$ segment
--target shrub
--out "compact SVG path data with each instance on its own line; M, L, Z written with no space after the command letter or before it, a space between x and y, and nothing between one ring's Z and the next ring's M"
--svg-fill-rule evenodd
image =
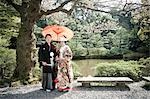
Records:
M73 51L74 56L86 56L87 54L87 49L85 48L77 48L74 50Z
M141 65L143 65L143 68L141 68L142 74L144 76L150 76L150 57L145 59L143 58L142 58L137 62Z
M89 51L89 55L93 55L106 56L106 55L108 52L108 50L106 48L102 47L100 48L90 48Z
M121 54L121 49L118 47L112 47L110 50L110 55L117 55Z
M136 52L130 52L130 53L123 55L123 59L126 60L138 60L143 57L145 57L145 54Z
M96 65L96 72L95 76L115 76L113 77L126 76L132 78L132 79L138 81L141 76L141 72L139 67L140 67L142 66L136 63L138 62L134 61L127 61L129 62L121 61L117 61L119 62L111 63L106 62L108 63L100 63Z
M72 62L73 71L74 77L75 78L81 76L83 75L79 72L79 66L74 62Z
M13 72L16 66L16 57L15 50L10 49L2 47L0 49L0 67L1 79L10 79L13 74Z
M40 66L35 66L33 70L33 77L37 78L41 78L41 68L38 67Z

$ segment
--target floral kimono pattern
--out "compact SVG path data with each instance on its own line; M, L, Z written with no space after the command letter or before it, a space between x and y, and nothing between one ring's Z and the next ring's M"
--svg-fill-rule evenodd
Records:
M57 88L60 89L70 88L71 86L71 84L73 80L73 74L71 62L72 56L72 52L70 48L68 47L70 46L65 45L65 46L60 48L60 57L59 55L60 58L58 62L58 68L57 81L58 79L57 84Z

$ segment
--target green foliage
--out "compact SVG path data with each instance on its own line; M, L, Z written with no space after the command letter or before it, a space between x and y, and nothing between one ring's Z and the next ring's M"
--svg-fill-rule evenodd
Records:
M113 47L110 49L110 53L108 53L112 56L113 55L120 55L121 53L121 49L118 47Z
M15 50L11 50L7 48L1 47L0 48L0 63L1 75L1 79L10 79L10 77L11 77L16 66L16 60L15 57L16 59L15 55L16 57Z
M128 53L123 55L123 59L126 60L139 60L141 58L147 56L145 54L131 51L129 52Z
M114 76L112 77L117 76L115 77L122 76L126 76L131 78L135 80L139 80L140 76L141 78L141 74L140 67L143 65L139 65L136 61L126 61L128 62L124 61L117 61L119 62L110 63L106 62L108 63L100 63L96 65L96 72L95 76Z
M73 56L86 56L87 54L87 49L82 46L82 45L78 43L77 45L73 44L76 42L69 42L69 44L68 44L72 50L73 52Z
M20 25L20 21L19 14L12 8L11 7L11 6L6 5L1 2L0 3L0 28L1 26L0 31L0 36L2 36L8 39L10 39L11 36L16 36L19 30Z
M17 36L17 34L19 30L20 20L19 15L12 7L5 4L3 4L0 0L0 80L2 81L6 81L10 79L13 74L13 72L16 66L16 54L15 50L9 49L8 50L9 42L10 38L13 36Z
M145 76L150 76L150 57L145 59L143 58L142 58L137 62L141 65L143 65L142 69L141 67L142 75Z
M119 24L118 26L117 21L117 19L114 19L111 15L97 12L85 11L83 10L85 9L75 9L72 15L74 16L67 16L64 14L60 13L55 15L55 14L42 20L42 22L40 19L38 24L37 22L37 26L40 22L40 24L43 24L43 20L47 23L50 22L49 25L53 24L57 24L64 25L70 28L74 32L74 36L70 42L69 41L69 45L73 51L74 55L79 57L80 56L90 56L94 55L105 56L105 55L109 57L121 55L121 56L129 52L130 52L130 50L136 51L140 51L141 53L141 49L144 53L150 52L147 50L149 48L149 44L147 40L147 42L143 41L143 47L138 46L139 44L135 41L138 41L138 37L137 34L138 30L139 29L135 28L131 30L128 30L122 27L123 26ZM35 32L41 34L41 30L40 29L38 30L36 26L37 31ZM104 51L100 49L102 48L106 50L105 53ZM40 37L41 36L37 36L39 40Z
M88 49L89 53L89 55L93 55L106 56L109 50L103 47L99 48L92 48Z
M20 19L18 16L19 16L17 12L9 6L4 5L1 1L0 3L0 80L3 81L9 80L13 74L13 72L16 66L16 54L15 50L10 49L6 48L9 46L9 41L12 36L17 36L17 32L19 31Z
M8 40L3 38L0 36L0 47L7 47L9 45Z
M33 70L33 77L37 78L41 78L41 67L40 69L38 65L36 65Z
M112 47L109 51L108 56L120 55L124 55L123 56L127 53L128 53L132 52L130 50L125 48L123 49L122 49L118 47ZM130 55L130 54L129 53L129 55Z
M77 48L74 50L73 51L74 56L86 56L87 54L87 49L85 48Z
M36 25L41 28L43 28L48 25L52 25L56 24L53 20L44 18L41 19L36 22Z
M81 76L83 75L79 72L79 66L74 62L72 62L73 71L74 77L75 78Z

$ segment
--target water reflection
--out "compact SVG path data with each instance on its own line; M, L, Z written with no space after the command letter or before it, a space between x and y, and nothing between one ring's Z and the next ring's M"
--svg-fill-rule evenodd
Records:
M79 67L79 72L84 76L92 75L93 76L95 72L94 69L94 67L97 65L95 64L107 62L112 63L113 62L120 61L117 59L86 59L84 60L73 60Z

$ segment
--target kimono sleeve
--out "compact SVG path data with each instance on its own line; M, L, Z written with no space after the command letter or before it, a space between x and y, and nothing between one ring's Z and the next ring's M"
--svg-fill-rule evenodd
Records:
M38 61L38 63L39 61L41 66L41 61L45 60L42 58L44 58L43 55L43 50L42 52L43 46L41 45L38 52L38 58L39 56Z

